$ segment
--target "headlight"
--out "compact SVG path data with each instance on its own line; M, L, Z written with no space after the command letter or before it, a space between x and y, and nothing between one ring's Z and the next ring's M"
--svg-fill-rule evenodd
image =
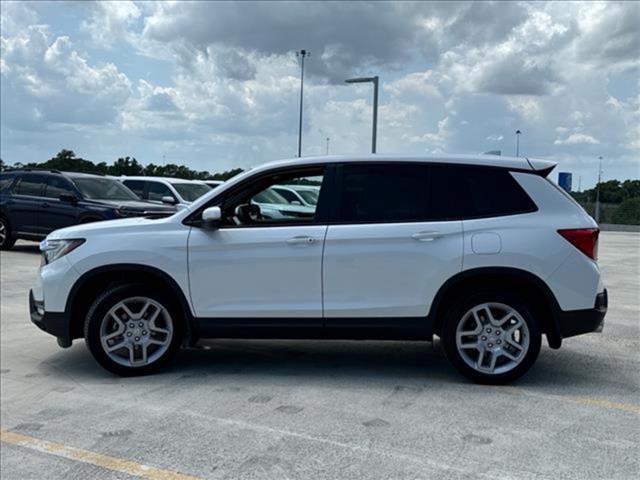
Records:
M77 248L86 241L83 239L75 239L53 240L44 239L40 244L40 249L42 253L44 263L48 264L61 257L69 253Z

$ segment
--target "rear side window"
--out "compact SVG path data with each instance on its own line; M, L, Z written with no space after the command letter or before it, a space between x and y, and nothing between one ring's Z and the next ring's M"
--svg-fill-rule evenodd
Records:
M428 171L426 165L416 164L348 164L343 166L341 195L339 203L340 215L340 221L348 223L381 223L421 221L428 215L427 208L427 191Z
M536 211L535 205L506 169L456 165L394 163L396 164L344 164L340 192L338 221L342 223L381 223L443 221L509 215Z
M27 174L20 177L14 189L14 193L18 195L35 196L42 196L44 191L46 180L45 176L36 174Z

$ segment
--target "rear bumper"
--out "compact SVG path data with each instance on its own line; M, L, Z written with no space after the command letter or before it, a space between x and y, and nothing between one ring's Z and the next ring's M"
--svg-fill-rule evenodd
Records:
M566 338L582 334L593 332L602 332L604 325L604 318L606 314L608 306L608 295L606 289L597 295L595 301L594 308L581 310L563 311L558 312L557 319L561 337Z
M44 303L35 300L34 298L33 291L30 290L29 295L29 307L31 320L38 328L64 341L71 341L70 336L69 319L65 312L48 312L44 311Z

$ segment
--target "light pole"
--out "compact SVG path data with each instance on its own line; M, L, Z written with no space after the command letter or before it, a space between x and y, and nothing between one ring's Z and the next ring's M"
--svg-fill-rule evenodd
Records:
M378 75L373 77L369 77L355 78L345 80L346 83L368 83L370 82L374 84L373 113L372 140L372 153L376 153L377 135L377 124L378 102L378 97L379 79Z
M300 100L299 123L298 148L298 157L301 157L302 137L302 130L303 108L303 93L304 71L304 64L306 56L310 56L310 52L309 52L304 49L296 52L296 56L301 58L301 66L300 89Z
M329 155L329 149L330 137L326 137L326 155Z
M519 157L519 138L522 132L518 129L515 133L516 133L516 157Z
M598 157L599 160L598 179L596 187L596 194L595 215L595 219L597 223L599 223L600 215L600 188L602 169L602 162L603 156Z

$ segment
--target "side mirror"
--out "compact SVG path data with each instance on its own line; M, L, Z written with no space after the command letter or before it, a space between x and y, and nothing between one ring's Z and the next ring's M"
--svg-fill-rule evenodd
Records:
M163 196L161 199L162 203L171 205L175 205L177 202L175 198L171 196Z
M59 196L59 200L65 202L73 204L75 204L78 202L78 198L75 195L71 194L62 194Z
M222 217L222 213L220 207L214 206L205 209L202 213L202 219L205 225L210 227L215 228L219 227Z

